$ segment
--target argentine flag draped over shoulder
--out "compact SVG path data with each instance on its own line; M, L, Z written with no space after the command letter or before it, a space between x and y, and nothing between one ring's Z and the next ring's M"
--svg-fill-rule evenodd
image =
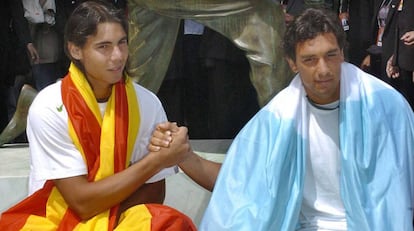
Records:
M346 211L348 230L353 231L392 231L412 230L413 207L414 117L411 108L399 93L383 82L348 63L342 64L340 93L340 125L341 177L340 181L341 195ZM301 208L308 138L307 103L306 95L299 76L296 76L289 86L272 99L242 130L235 139L228 152L218 178L209 204L200 226L200 230L216 231L225 230L250 231L269 230L282 231L295 230Z

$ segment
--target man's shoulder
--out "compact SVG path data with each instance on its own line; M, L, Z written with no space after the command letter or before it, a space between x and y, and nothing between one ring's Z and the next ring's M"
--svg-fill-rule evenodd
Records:
M271 108L278 107L287 107L294 106L291 104L295 104L299 103L300 97L304 94L304 90L301 82L300 77L297 73L288 86L283 89L274 96L265 107L273 107Z
M394 88L387 83L376 77L363 71L357 67L351 64L344 64L345 70L345 75L341 77L344 78L340 81L346 86L341 86L341 91L345 90L346 99L359 102L363 102L365 107L366 107L371 111L377 113L380 111L386 113L392 113L406 107L407 103L404 97Z
M156 97L155 93L146 88L138 83L134 81L132 81L132 83L134 87L135 91L138 96L152 97Z
M150 109L148 108L152 107L156 107L154 108L162 107L162 105L155 93L144 87L138 83L137 82L133 82L133 85L136 93L137 99L142 108L143 107Z
M39 104L50 105L54 103L60 103L62 102L61 91L61 80L49 85L37 93L36 98L35 96L33 104L37 105Z

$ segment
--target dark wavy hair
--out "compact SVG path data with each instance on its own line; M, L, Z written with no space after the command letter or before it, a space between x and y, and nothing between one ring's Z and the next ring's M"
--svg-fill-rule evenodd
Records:
M346 36L338 16L328 10L309 8L287 25L287 26L283 41L283 49L286 57L295 61L296 59L296 46L300 43L314 38L321 34L328 33L333 33L337 40L339 46L342 50L346 43Z
M68 50L68 43L70 42L77 46L82 48L85 44L88 37L92 35L96 35L98 26L99 24L108 22L119 23L123 28L128 35L128 23L124 11L118 9L111 3L107 1L99 0L89 0L82 3L76 7L68 19L65 26L64 37L64 49L66 54L74 64L83 70L83 65L77 60L73 58Z

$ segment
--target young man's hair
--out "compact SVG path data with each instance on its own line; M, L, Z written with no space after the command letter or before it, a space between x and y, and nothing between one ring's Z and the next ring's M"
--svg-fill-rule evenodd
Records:
M307 40L313 39L319 35L326 33L333 33L337 40L339 46L342 50L344 48L346 41L346 36L344 31L342 27L338 16L331 12L327 10L318 9L312 8L307 9L293 21L288 24L286 30L283 41L283 49L286 57L295 61L296 55L296 46L301 43Z
M96 35L98 26L99 24L108 22L113 23L119 23L123 28L127 35L128 33L128 23L124 11L116 8L113 4L108 1L100 0L89 0L82 3L76 7L68 19L65 26L64 37L64 47L66 55L70 58L73 63L80 68L83 69L83 65L79 61L74 59L70 54L68 50L68 42L72 43L78 47L82 48L86 43L88 37L92 35Z

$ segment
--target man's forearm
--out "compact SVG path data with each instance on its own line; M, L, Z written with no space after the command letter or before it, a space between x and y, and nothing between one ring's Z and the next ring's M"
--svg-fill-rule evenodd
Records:
M211 192L213 190L217 176L221 167L221 163L214 162L203 158L194 153L188 158L184 161L179 164L180 168L193 180L198 184Z

